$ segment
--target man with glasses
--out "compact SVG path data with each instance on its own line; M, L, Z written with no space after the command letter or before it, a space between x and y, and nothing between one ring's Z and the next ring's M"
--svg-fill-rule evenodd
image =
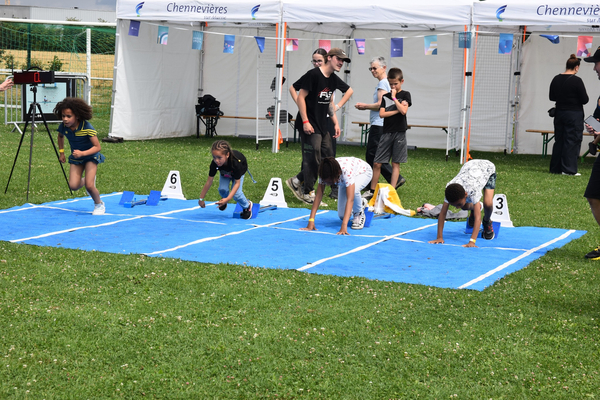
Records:
M370 110L370 126L366 151L365 159L368 164L373 167L374 160L379 141L383 132L383 118L380 117L379 112L382 97L391 90L387 77L387 65L384 57L375 57L371 60L369 70L378 81L373 97L373 103L356 103L355 108L359 110ZM391 183L392 175L392 168L388 162L381 165L381 174L388 183ZM398 181L396 185L396 189L405 183L405 177L399 176ZM368 196L372 194L367 190L364 195Z
M333 156L332 142L327 121L329 116L333 124L332 132L335 139L340 136L340 127L335 113L339 107L335 106L333 93L338 89L348 88L344 97L349 97L353 90L334 73L340 71L344 62L351 62L345 52L338 48L333 48L328 52L322 65L307 72L299 81L301 86L296 101L299 111L296 126L300 134L302 149L302 170L298 175L287 180L287 184L298 199L310 205L315 201L312 194L317 177L318 169L322 157Z

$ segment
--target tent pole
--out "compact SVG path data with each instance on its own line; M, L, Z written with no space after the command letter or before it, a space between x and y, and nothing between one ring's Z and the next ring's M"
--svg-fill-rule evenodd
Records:
M473 106L474 96L474 86L476 67L477 53L478 31L478 25L475 34L475 39L473 55L472 75L471 84L471 91L469 117L469 125L467 135L466 147L466 151L462 160L464 164L471 159L470 152L470 145L471 127Z
M512 104L513 114L513 125L512 150L516 153L518 153L518 128L519 118L520 96L521 87L520 84L521 60L522 52L526 37L526 26L523 30L523 35L522 39L519 44L516 52L515 71L513 77L515 86L514 89L514 99Z
M260 80L260 67L261 51L257 52L256 69L256 91L257 97L256 101L256 105L255 132L256 142L255 144L257 151L259 147L259 103L258 99ZM257 28L257 34L260 32Z
M117 82L117 67L119 59L119 55L120 31L121 31L120 27L123 22L122 20L118 19L116 24L115 43L114 61L113 74L113 85L111 99L111 105L109 127L108 132L108 136L112 136L113 130L113 125L115 102Z
M280 115L282 91L283 68L285 57L285 42L287 27L287 23L282 22L277 25L277 39L278 47L277 56L278 60L276 66L277 70L276 77L276 93L275 111L273 129L272 152L276 154L279 150L279 131Z
M346 140L348 133L348 129L347 106L348 102L344 104L341 110L342 114L342 120L340 126L341 131L342 129L343 135L337 140ZM346 54L352 59L352 42L354 42L355 27L352 25L352 34L348 38L346 49ZM345 78L345 82L351 87L351 64L346 63L346 69L344 70Z
M203 45L199 53L199 78L198 97L201 97L203 94L203 83L204 61L204 45ZM200 22L200 32L204 32L205 28L205 24L204 22ZM206 37L203 37L203 43L206 39Z
M91 80L92 70L91 63L92 65L91 56L91 29L87 27L86 32L86 65L87 83L87 87L85 91L85 99L87 103L91 105Z
M467 103L468 99L467 97L469 85L468 79L470 75L469 70L469 61L470 53L469 51L470 47L465 47L464 51L463 84L463 106L461 111L462 113L461 136L460 153L460 163L463 164L464 156L465 137L466 125L467 112L469 108ZM468 30L472 38L472 27ZM467 32L467 26L465 26L465 32Z

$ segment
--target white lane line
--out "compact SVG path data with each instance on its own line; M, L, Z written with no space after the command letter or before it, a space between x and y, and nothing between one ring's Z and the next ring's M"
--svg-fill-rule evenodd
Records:
M573 234L577 230L570 230L558 237L541 245L529 250L522 254L502 264L496 268L458 287L460 289L468 287L506 268L520 260L530 255L535 252L544 248L556 242L564 239Z
M76 227L69 228L62 230L58 231L50 232L36 236L25 238L11 240L8 242L23 242L36 239L52 236L84 229L88 229L100 227L113 225L118 223L123 222L129 221L142 218L146 216L139 216L131 218L119 220L107 223L88 226Z
M113 225L123 222L125 222L143 218L159 218L168 215L180 212L194 210L201 207L197 206L188 209L176 210L158 214L152 215L144 215L127 218L105 223L85 226L68 228L63 230L50 232L36 236L25 238L11 240L8 242L20 242L47 237L55 235L59 235L65 233L72 232L84 229L89 229Z
M168 249L160 250L144 254L149 256L154 255L161 254L174 251L190 246L205 242L219 239L244 233L253 230L268 227L275 225L293 221L301 219L306 218L306 216L300 216L288 220L280 221L265 225L257 225L255 224L250 228L239 231L235 231L217 236L204 238L200 239L184 244L173 247ZM319 212L322 213L327 212L327 210Z
M315 261L297 269L299 271L303 271L323 263L330 260L345 256L349 254L355 253L376 245L383 242L396 238L396 237L405 235L414 232L425 229L430 227L437 226L437 222L432 224L426 225L418 228L403 232L390 236L385 237L381 239L366 245L360 246L346 252L330 257Z

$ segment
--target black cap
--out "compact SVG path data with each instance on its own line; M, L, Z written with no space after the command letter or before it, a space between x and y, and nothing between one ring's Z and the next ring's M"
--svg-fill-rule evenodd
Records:
M599 46L593 56L584 58L584 61L589 62L594 62L592 63L600 62L600 48Z

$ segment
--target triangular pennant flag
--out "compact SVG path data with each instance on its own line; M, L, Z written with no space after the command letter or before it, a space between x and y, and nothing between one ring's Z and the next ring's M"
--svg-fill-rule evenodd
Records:
M365 52L365 47L366 43L365 39L355 39L355 43L357 48L357 52L359 55L363 55Z
M560 40L558 35L556 35L540 34L540 36L546 38L551 42L555 44L557 44L561 41Z
M255 36L255 39L259 49L262 54L264 49L265 43L265 37L259 37Z
M513 41L513 34L503 33L501 33L499 39L499 54L510 54L512 49Z

